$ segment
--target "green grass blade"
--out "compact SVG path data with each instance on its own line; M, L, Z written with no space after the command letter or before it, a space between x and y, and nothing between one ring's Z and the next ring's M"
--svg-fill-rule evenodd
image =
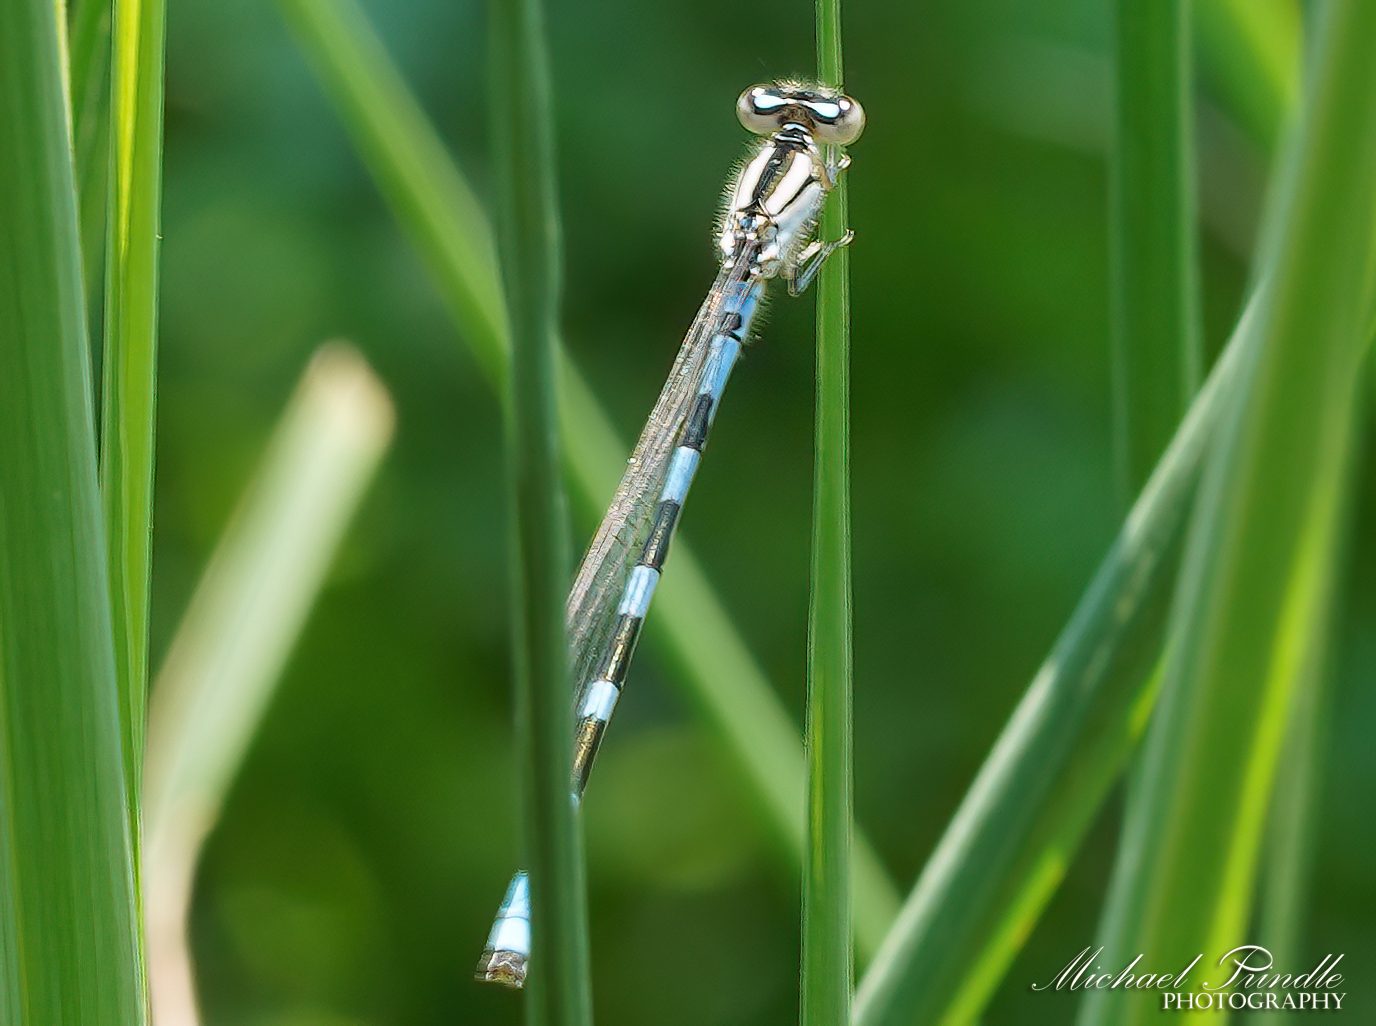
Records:
M1306 957L1304 927L1310 904L1310 878L1318 826L1318 811L1330 709L1327 650L1333 634L1332 609L1320 611L1320 624L1307 640L1306 650L1295 684L1295 694L1285 728L1285 739L1279 762L1286 770L1278 775L1269 805L1256 923L1250 937L1270 950L1278 963L1297 964ZM1289 1026L1302 1021L1303 1014L1253 1011L1245 1019L1260 1026L1268 1022Z
M212 828L349 522L390 441L393 419L391 404L382 386L354 350L335 345L322 348L312 361L273 436L256 476L212 556L171 644L151 698L144 808L147 826L143 872L154 1012L159 1026L193 1026L198 1020L185 930L194 874L204 840Z
M1187 509L1194 493L1205 448L1236 388L1242 355L1256 344L1254 301L1188 412L1061 635L1002 732L918 880L857 993L855 1020L864 1026L970 1022L977 1017L1060 882L1087 827L1121 771L1153 705L1156 667Z
M1110 160L1110 268L1117 461L1120 490L1125 505L1138 493L1171 437L1198 384L1202 366L1187 9L1185 0L1117 0L1114 6L1115 128Z
M816 431L812 528L805 743L807 758L807 837L802 878L801 1019L802 1026L835 1026L849 1021L853 981L851 846L853 815L851 514L849 488L849 252L846 246L834 252L817 279ZM819 78L822 84L840 89L843 83L840 0L817 0L817 35ZM847 228L847 177L840 175L820 218L819 238L840 238Z
M112 150L104 326L102 413L100 475L109 553L109 573L117 671L125 728L125 756L130 795L139 794L147 697L148 617L154 458L159 227L161 198L165 6L163 0L122 0L115 9L111 99Z
M354 0L278 0L281 7L364 160L434 276L451 315L477 361L501 395L505 393L508 339L495 247L486 215L471 187L455 165Z
M1256 916L1252 936L1274 954L1278 962L1296 963L1306 958L1306 923L1311 914L1311 884L1332 716L1333 684L1332 647L1342 615L1341 598L1353 540L1353 519L1357 461L1350 460L1341 486L1346 499L1340 513L1337 585L1329 591L1317 613L1316 626L1308 638L1295 683L1279 764L1285 769L1278 774L1270 800ZM1301 1021L1301 1013L1248 1012L1247 1021L1259 1025L1268 1020L1287 1026ZM1368 399L1359 395L1359 405L1366 408Z
M525 817L525 863L530 877L532 974L527 978L526 1021L533 1026L583 1026L592 1022L586 883L581 827L571 795L572 720L564 611L571 566L558 440L557 371L561 262L550 85L540 0L496 0L487 6L492 27L490 68L497 176L501 183L501 249L510 336L507 457L513 488L516 705Z
M0 1022L19 1024L106 1023L135 1026L145 1022L142 969L103 538L98 503L90 374L68 112L57 5L48 0L15 0L0 5L0 261L0 544Z
M1152 711L1159 685L1156 666L1185 521L1205 449L1235 394L1244 354L1258 345L1255 298L1195 401L1060 638L1003 731L926 866L856 995L855 1021L863 1026L971 1022L978 1016L1067 871L1084 833L1122 770Z
M1200 44L1201 73L1235 119L1266 154L1276 152L1289 116L1295 109L1300 87L1300 53L1304 36L1300 2L1296 0L1199 0L1190 4L1193 24Z
M1208 468L1190 535L1172 626L1172 650L1159 711L1152 725L1106 912L1103 940L1107 965L1145 950L1162 964L1185 964L1196 952L1226 952L1246 934L1265 815L1284 727L1305 654L1330 590L1343 471L1355 428L1355 403L1376 240L1376 72L1365 46L1376 34L1376 7L1358 0L1325 4L1305 116L1282 188L1265 256L1275 291L1258 315L1261 344L1243 369L1245 387L1225 419ZM1159 1000L1097 991L1084 1006L1082 1022L1098 1025L1146 1022L1159 1014Z
M494 252L486 221L472 191L438 139L358 9L350 0L279 0L376 183L422 255L456 325L491 384L501 392L506 372L507 340ZM675 541L674 569L656 596L656 614L649 623L649 636L664 648L676 683L741 771L784 858L792 868L801 864L804 844L804 764L797 727L772 690L684 538ZM596 523L620 477L628 448L577 369L564 360L560 408L562 445L576 507L587 523ZM897 911L898 895L870 845L857 834L853 855L856 944L862 956L874 952Z
M84 278L88 297L96 296L100 287L106 241L105 227L108 202L107 183L109 169L111 6L109 0L75 0L70 15L69 67L73 130L73 152L76 176Z

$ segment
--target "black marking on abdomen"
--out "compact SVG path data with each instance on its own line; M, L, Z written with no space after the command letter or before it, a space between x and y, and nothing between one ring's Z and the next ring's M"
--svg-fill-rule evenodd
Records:
M620 687L624 680L634 653L640 631L644 621L641 617L623 614L618 617L605 659L595 679L606 680Z
M710 427L713 399L711 394L699 394L692 411L686 423L680 445L701 452L705 444Z
M592 716L580 718L575 728L574 753L574 781L575 793L581 795L585 788L608 722Z
M638 564L662 571L667 556L669 547L681 508L677 501L667 500L660 503L657 507L649 534L646 540Z

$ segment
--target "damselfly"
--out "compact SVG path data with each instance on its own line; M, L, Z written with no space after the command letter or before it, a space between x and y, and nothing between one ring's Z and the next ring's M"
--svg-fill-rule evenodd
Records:
M628 463L626 471L577 573L566 607L572 673L576 686L573 792L580 799L594 759L618 699L690 485L694 477L726 382L744 345L769 279L784 277L791 295L801 294L833 251L850 243L853 232L825 242L811 238L827 194L849 163L836 149L856 141L864 127L864 112L857 102L841 93L793 82L784 82L748 88L738 100L737 113L743 127L762 138L731 183L719 233L720 269L686 337ZM478 978L520 988L524 981L530 948L530 902L527 876L518 872L508 888L477 970Z

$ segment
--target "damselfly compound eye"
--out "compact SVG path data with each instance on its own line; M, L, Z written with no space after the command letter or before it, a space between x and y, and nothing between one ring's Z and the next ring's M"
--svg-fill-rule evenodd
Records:
M737 108L738 119L744 128L757 135L768 136L778 129L782 123L777 116L787 105L781 92L773 86L765 85L755 85L744 91L739 98Z
M737 106L738 119L746 129L757 135L769 136L787 124L805 125L819 142L841 145L847 145L857 140L864 128L865 120L863 109L857 101L845 95L803 86L783 84L754 85L741 94Z
M819 116L814 118L814 137L820 142L845 146L854 143L860 136L865 126L865 113L859 102L845 95L840 95L825 103L825 109L830 116L825 119Z

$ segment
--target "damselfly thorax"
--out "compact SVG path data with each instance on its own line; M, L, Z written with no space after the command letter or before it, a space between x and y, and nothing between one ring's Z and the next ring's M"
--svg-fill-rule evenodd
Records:
M753 86L738 100L738 117L745 128L768 137L742 169L729 192L718 240L724 263L732 262L745 245L755 246L749 269L751 277L770 278L783 273L794 296L805 288L824 260L837 246L849 243L850 235L828 242L810 240L827 193L850 160L842 155L829 165L821 149L821 144L846 145L857 139L864 126L863 109L851 98L794 85Z
M861 105L841 93L793 82L750 87L739 99L736 111L743 126L763 138L730 185L717 239L721 265L628 461L626 470L573 581L566 609L572 683L575 690L575 734L571 787L575 799L580 799L611 716L624 688L641 629L662 574L687 494L696 474L725 386L745 343L769 280L783 276L792 295L805 289L829 255L854 237L849 230L839 239L820 241L812 238L826 196L850 161L838 149L856 140L865 126ZM530 948L530 888L526 873L512 879L477 970L477 978L520 987L525 978Z

